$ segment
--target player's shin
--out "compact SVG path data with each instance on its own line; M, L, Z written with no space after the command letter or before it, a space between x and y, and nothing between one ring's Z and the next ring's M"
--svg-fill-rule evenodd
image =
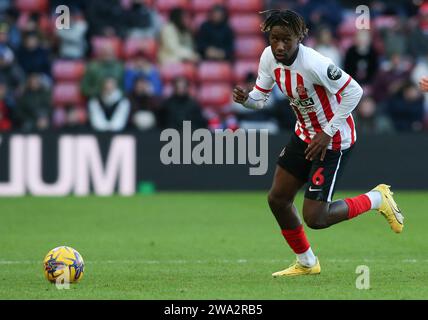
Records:
M370 192L358 196L353 198L348 198L344 200L348 207L348 219L354 218L361 214L369 211L373 209L378 209L382 201L382 195L377 191L370 191Z
M296 253L298 261L305 266L310 267L316 264L316 258L312 250L308 241L302 224L295 229L291 230L282 230L282 233L285 239L294 252Z

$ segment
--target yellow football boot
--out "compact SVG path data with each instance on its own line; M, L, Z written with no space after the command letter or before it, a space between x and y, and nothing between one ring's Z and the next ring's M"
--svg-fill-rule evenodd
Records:
M383 215L386 219L390 225L392 230L397 233L402 233L404 218L397 204L393 198L393 192L390 191L390 186L383 184L381 184L377 186L371 191L379 191L382 196L382 202L379 209L378 208L379 213Z
M273 273L272 275L273 277L294 276L307 275L311 275L320 274L321 270L320 264L318 259L317 257L316 263L315 265L311 267L307 267L298 262L297 260L288 267L287 269Z

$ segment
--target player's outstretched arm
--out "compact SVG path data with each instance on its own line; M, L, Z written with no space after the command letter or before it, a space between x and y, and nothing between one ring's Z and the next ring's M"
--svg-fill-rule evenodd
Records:
M264 93L256 89L254 89L249 93L245 90L236 85L233 91L233 100L238 103L242 104L245 107L249 109L259 110L264 108L268 99L269 95L268 93Z
M424 92L428 92L428 76L425 76L420 79L419 84L420 90Z
M247 91L238 86L236 86L233 91L233 99L236 103L243 104L247 101L249 95Z

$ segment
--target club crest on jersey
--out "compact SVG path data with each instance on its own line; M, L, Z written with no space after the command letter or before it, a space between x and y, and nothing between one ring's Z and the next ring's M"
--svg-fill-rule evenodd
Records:
M297 84L296 90L299 96L307 94L307 90L303 85L299 84L298 86Z

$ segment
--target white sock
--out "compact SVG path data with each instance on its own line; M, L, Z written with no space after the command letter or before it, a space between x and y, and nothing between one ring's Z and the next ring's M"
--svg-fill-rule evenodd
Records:
M382 196L380 192L378 191L371 191L367 193L364 195L368 196L371 202L371 209L378 209L380 206L382 202Z
M309 249L303 253L299 254L297 254L297 258L299 262L300 263L305 266L307 267L311 267L315 265L316 263L316 258L310 246Z

